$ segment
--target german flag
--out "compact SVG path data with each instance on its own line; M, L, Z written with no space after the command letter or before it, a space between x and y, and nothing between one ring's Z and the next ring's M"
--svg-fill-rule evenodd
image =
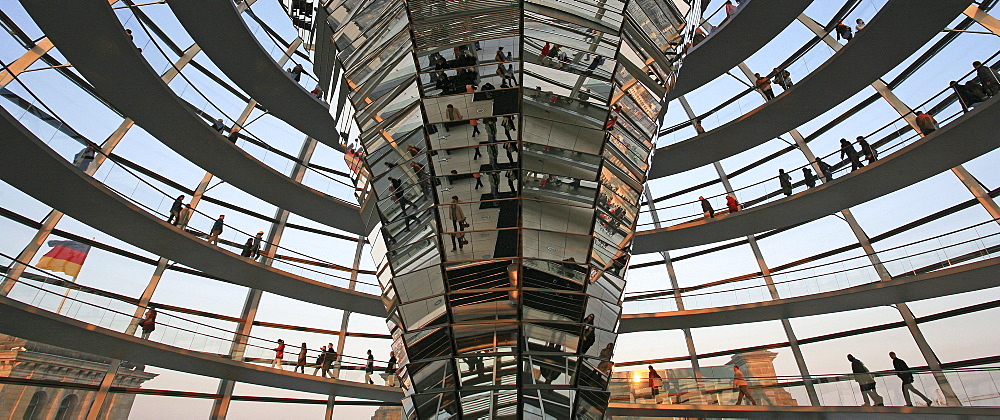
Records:
M40 259L36 265L37 268L53 271L62 272L73 277L77 277L91 247L87 245L71 240L61 241L52 240L47 244L54 247Z

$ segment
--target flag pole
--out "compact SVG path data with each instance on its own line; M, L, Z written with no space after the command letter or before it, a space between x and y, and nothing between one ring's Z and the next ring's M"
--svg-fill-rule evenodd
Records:
M62 298L57 308L56 315L61 314L61 312L66 302L71 291L71 288L67 286ZM75 283L77 278L75 275L72 279L72 283Z

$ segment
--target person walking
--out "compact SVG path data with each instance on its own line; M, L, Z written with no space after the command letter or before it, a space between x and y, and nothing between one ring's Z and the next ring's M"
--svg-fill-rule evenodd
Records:
M768 101L774 98L773 91L771 87L771 83L769 77L761 76L760 73L755 73L756 80L755 85L756 89L761 92Z
M428 177L423 165L417 162L410 162L410 166L417 178L421 187L422 191L425 195L430 195L431 191L430 179Z
M260 254L262 239L263 231L259 231L253 239L250 258L255 260L262 254Z
M189 204L184 204L176 222L176 226L180 227L182 229L187 225L193 212L193 210Z
M877 153L875 149L869 144L863 136L858 136L856 139L862 153L866 158L869 165L877 160Z
M860 32L866 25L864 21L862 19L858 18L857 20L856 18L856 25L855 27L856 31Z
M304 72L304 68L301 64L297 64L291 69L291 73L293 77L294 81L299 82L301 81L301 77Z
M455 121L463 119L462 115L461 115L460 111L451 104L446 105L446 118L450 121ZM446 132L449 131L449 124L445 122L444 127Z
M214 223L211 229L210 234L208 240L211 244L218 245L218 236L222 233L224 226L224 215L220 215L218 219Z
M466 218L460 205L458 196L452 196L450 206L450 216L453 226L453 230L451 236L452 245L453 245L451 252L456 252L456 243L457 245L457 249L462 249L467 242L464 238L464 230L467 225Z
M250 258L253 254L253 250L252 250L254 239L255 238L249 237L243 247L241 252L241 256L246 258Z
M396 386L396 358L394 352L390 352L390 355L385 369L386 377L386 386Z
M327 352L326 353L327 346L321 346L320 352L317 356L315 362L314 372L311 374L314 376L321 370L323 365L326 358ZM325 378L325 371L323 374Z
M298 355L295 367L293 368L293 372L300 372L304 375L304 369L306 364L307 350L307 345L304 341L301 345L299 354Z
M791 178L783 169L779 169L778 177L782 192L786 197L791 196L793 191L792 186Z
M914 377L911 370L903 359L898 358L894 352L889 352L889 356L892 360L893 364L893 369L896 373L896 376L900 378L902 382L901 386L901 390L905 400L906 406L913 406L910 395L910 391L924 400L927 406L931 406L933 401L913 387Z
M712 206L709 201L700 195L698 199L701 205L705 218L714 218L714 210Z
M741 209L740 203L738 201L733 195L727 195L726 199L727 201L727 206L729 213L734 213L740 211Z
M167 222L174 226L177 226L179 217L182 210L183 204L183 200L185 199L185 195L180 195L174 200L170 209L170 215L167 220Z
M412 156L410 157L415 157L419 155L420 154L420 150L416 147L413 145L409 145L406 147L406 151Z
M733 4L731 0L727 0L724 4L725 14L726 12L726 17L727 21L729 19L738 12L738 8L737 6Z
M511 192L517 192L516 185L516 181L518 177L515 169L510 169L505 172L505 176L509 187Z
M883 406L883 398L876 392L876 382L874 377L860 360L856 358L852 355L848 353L847 357L851 364L855 380L858 384L864 400L864 406L869 406L873 401L875 406Z
M979 82L982 86L985 93L991 97L1000 92L1000 78L998 78L997 72L990 67L984 65L979 61L974 61L972 65L976 72Z
M491 193L493 200L499 200L499 171L494 170L488 173L488 179L491 186ZM495 203L496 208L500 206L499 203Z
M148 339L151 333L155 330L156 324L156 318L157 312L152 305L148 305L144 316L140 322L140 326L142 330L141 339Z
M850 162L852 166L851 172L865 166L860 160L860 157L858 153L854 148L852 144L845 139L841 138L840 143L841 147L840 154L841 159L847 158Z
M277 346L274 350L275 354L274 360L272 362L271 367L276 369L283 370L282 364L282 360L284 355L285 345L283 339L277 339Z
M504 129L506 137L508 141L513 141L511 135L510 136L511 131L516 131L516 125L514 122L514 118L511 114L503 117L501 124ZM508 155L509 157L509 150Z
M476 172L472 175L476 182L474 189L477 190L481 187L483 187L483 184L481 179L482 177L481 173L477 172Z
M793 85L792 81L790 77L790 72L784 69L774 68L773 73L774 71L773 82L782 87L786 91L792 87Z
M581 336L580 354L585 354L596 342L596 331L594 326L595 314L589 314L585 317L583 322L585 326ZM570 270L572 270L571 266Z
M741 405L744 398L752 405L757 405L755 399L750 394L748 390L748 385L743 374L737 365L733 365L734 373L733 387L738 391L738 398L734 405Z
M654 403L658 403L657 395L658 395L662 386L662 378L651 365L648 368L648 382L654 402Z
M338 355L332 343L328 343L328 344L322 366L322 375L325 379L328 374L331 379L335 377L331 370L332 367L337 360L338 359Z
M370 376L374 373L374 358L371 349L367 349L367 360L365 370L365 379L368 384L374 384Z
M972 108L983 102L987 99L987 95L981 86L974 81L970 80L965 84L960 84L956 81L951 81L949 84L955 91L964 107L964 110L967 111Z
M700 119L694 119L693 122L693 126L695 129L697 134L700 135L705 133L706 132L702 125L702 123Z
M816 184L817 178L813 172L808 167L804 167L802 173L803 171L804 182L808 188L813 188Z
M924 113L921 111L915 111L916 119L916 123L922 134L926 136L930 134L935 131L939 128L937 122L932 115Z
M843 23L843 20L839 20L835 27L835 31L837 35L837 39L840 40L842 39L846 42L850 41L853 37L853 35L851 27Z
M472 119L468 121L470 125L471 125L473 130L472 135L473 138L480 134L480 130L478 126L478 120L476 119Z
M508 163L513 164L514 160L513 154L516 150L517 146L516 143L511 142L507 142L503 144L506 155L508 159Z
M497 134L496 119L491 117L484 119L486 133L490 142L495 142L496 140Z
M216 130L219 134L224 134L226 130L226 128L223 122L222 118L218 119L212 123L212 128Z
M508 64L504 72L503 76L505 81L509 79L511 81L510 86L512 87L519 86L512 64Z
M832 181L834 177L832 167L828 164L822 161L821 159L817 158L816 163L824 177L826 182Z

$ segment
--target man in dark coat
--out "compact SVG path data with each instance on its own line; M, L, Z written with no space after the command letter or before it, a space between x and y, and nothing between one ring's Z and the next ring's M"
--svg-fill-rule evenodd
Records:
M182 209L183 203L184 198L185 200L185 195L180 195L173 202L170 210L170 214L166 222L176 226L177 226L179 221L179 216Z
M218 236L222 233L224 225L224 215L220 215L218 219L214 223L211 229L208 239L209 242L215 245L219 244L218 243Z
M912 392L924 400L927 406L931 405L932 401L913 387L914 377L910 369L904 360L898 358L894 352L890 352L889 355L893 362L893 368L897 376L901 379L902 383L901 388L907 406L913 406L909 393Z

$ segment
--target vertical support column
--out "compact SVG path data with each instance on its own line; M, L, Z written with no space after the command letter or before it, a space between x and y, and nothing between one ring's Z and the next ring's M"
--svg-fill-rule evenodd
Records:
M52 42L47 38L43 38L35 43L33 47L26 52L19 58L10 63L6 68L0 71L0 88L4 87L15 79L18 75L26 70L39 59L48 53L53 47Z
M788 318L780 318L781 322L798 368L811 405L817 406L821 405L812 380L795 334ZM755 235L748 235L747 239L757 262L763 278L773 301L781 298L774 284L769 268L764 259L761 251L756 241ZM714 162L715 168L728 194L733 194L734 191L724 170L719 162Z
M340 378L340 373L349 323L350 311L344 309L338 336L338 342L336 350L338 357L335 361L332 377L338 379ZM350 277L349 290L355 290L357 282L358 272L365 242L365 236L359 236L352 266L352 271ZM332 420L336 396L330 395L327 402L325 417L326 420Z
M939 360L919 328L912 313L905 303L898 303L896 307L941 390L949 406L962 406L949 382L942 372ZM876 271L881 281L887 281L892 279L891 275L882 263L871 244L870 239L853 216L849 209L844 209L841 214L852 230ZM1000 218L1000 209L978 181L961 165L951 169L994 219ZM899 99L883 81L878 80L871 85L888 104L894 108L917 133L922 132L917 125L912 109ZM836 52L843 46L824 31L822 26L802 13L797 19L818 36L823 37L824 42ZM816 170L815 157L796 129L791 134L798 147L813 164ZM983 13L975 13L979 9L972 5L965 13L975 19L975 15L980 15L980 19L991 18ZM823 174L819 170L816 174Z
M112 359L109 363L108 370L108 374L105 375L100 384L100 391L96 394L92 404L89 408L86 416L86 420L98 420L102 411L106 411L110 401L108 397L108 391L112 385L116 376L115 374L120 368L122 361L118 359Z
M673 293L673 297L678 310L682 312L685 308L674 268L668 250L659 252L664 259L665 266ZM702 376L693 338L690 328L682 328L692 367L693 372L696 378L701 378ZM647 181L644 193L653 222L656 229L660 229L662 225L653 202L653 197Z
M798 368L811 405L818 406L820 402L816 390L793 329L788 318L781 318L781 322ZM757 262L772 299L779 299L780 297L775 286L768 267L757 243L754 235L748 235L747 239ZM734 190L720 162L716 161L713 164L727 194L733 194ZM679 101L690 119L695 119L696 115L683 95ZM740 67L745 73L750 70L741 62Z
M792 326L787 318L781 318L781 322L801 376L810 401L811 405L821 405L809 372ZM781 298L775 286L768 267L759 248L754 235L748 235L747 239L769 291L772 300ZM713 164L727 194L733 194L734 190L720 162L716 161ZM684 97L680 97L679 100L690 119L696 118L695 114ZM745 72L750 71L742 62L739 67Z
M240 322L230 352L230 359L243 362L247 343L262 295L262 291L257 289L250 289L247 296L240 318ZM263 257L261 263L266 266L272 265L289 216L290 212L279 208L276 212L275 217L276 221L272 223L262 253ZM235 384L235 381L224 379L220 381L217 393L221 398L214 400L210 419L225 419L227 414ZM304 177L308 163L314 153L317 143L316 139L306 138L300 150L298 158L301 163L296 164L291 175L292 180L300 183Z
M962 166L960 165L951 170L973 195L993 219L1000 219L1000 206L993 199L978 180ZM921 132L916 123L915 116L912 109L899 99L883 81L878 80L871 85L889 105L895 109L917 133ZM964 13L995 35L1000 36L1000 22L973 4L969 6ZM824 42L836 52L843 46L826 33L821 25L802 13L797 19L818 36L823 36Z

